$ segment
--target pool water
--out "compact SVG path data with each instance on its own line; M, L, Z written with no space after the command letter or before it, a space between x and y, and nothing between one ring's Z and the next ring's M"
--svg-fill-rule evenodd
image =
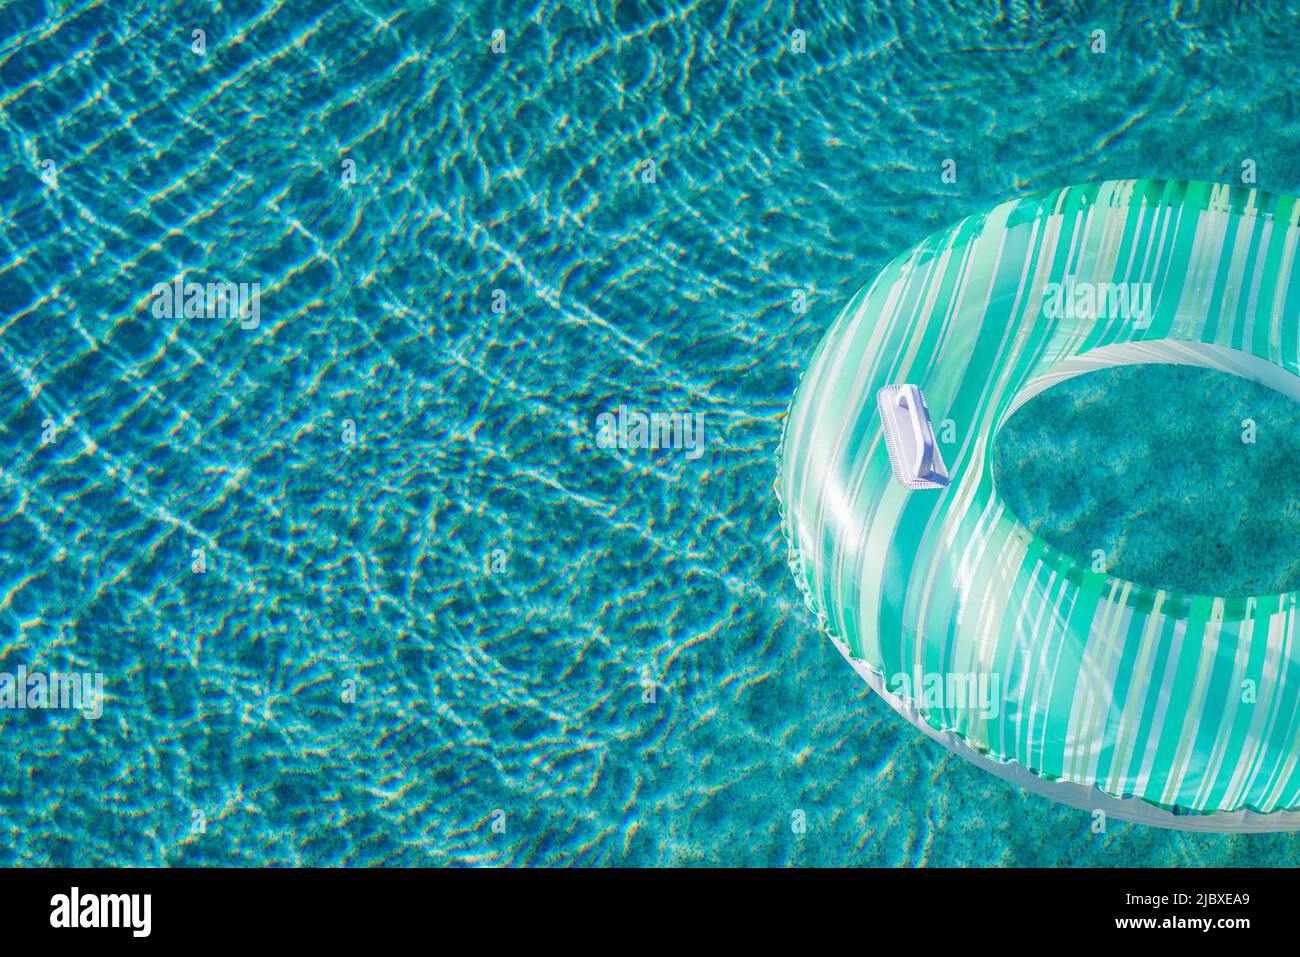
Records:
M1190 594L1243 597L1300 589L1300 403L1257 383L1218 370L1169 364L1109 367L1071 379L1030 400L1007 420L993 444L993 476L1004 503L1032 532L1083 563L1122 579Z
M1187 835L1116 822L1094 834L1092 816L1013 789L929 742L869 692L814 625L789 574L772 485L782 417L812 350L851 295L889 259L939 228L1029 189L1132 176L1256 181L1279 193L1300 190L1300 124L1291 77L1299 14L1155 5L1093 12L910 5L608 4L229 0L219 5L0 1L0 668L101 673L103 716L48 709L0 711L0 864L257 865L1295 865L1300 837ZM664 443L638 442L624 412L680 417ZM158 292L178 280L203 284L192 312ZM203 289L232 282L258 317Z

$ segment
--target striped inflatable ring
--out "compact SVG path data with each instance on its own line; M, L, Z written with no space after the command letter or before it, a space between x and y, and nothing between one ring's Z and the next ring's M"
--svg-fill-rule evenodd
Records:
M1169 361L1230 371L1300 399L1300 200L1245 188L1194 182L1116 181L1060 189L1013 200L928 238L890 264L847 305L820 343L792 401L778 452L777 489L792 571L823 630L872 688L924 733L1006 780L1080 808L1161 826L1204 831L1274 831L1300 828L1300 649L1297 593L1223 597L1180 594L1110 576L1038 539L1003 506L991 476L991 447L998 429L1021 404L1058 381L1108 365ZM901 383L918 385L935 423L950 479L942 486L904 488L892 470L876 399L882 388Z

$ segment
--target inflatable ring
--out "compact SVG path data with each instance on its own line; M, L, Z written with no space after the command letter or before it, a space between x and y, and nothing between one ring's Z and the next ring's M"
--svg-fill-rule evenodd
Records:
M794 577L824 631L872 688L925 734L1006 780L1076 807L1161 826L1204 831L1270 831L1300 829L1300 593L1236 596L1187 595L1110 576L1087 557L1064 554L1030 532L1002 503L990 470L992 441L1012 412L1035 395L1066 378L1106 366L1147 362L1180 363L1229 371L1300 399L1300 200L1245 188L1193 182L1119 181L1058 189L1013 200L932 236L893 261L844 308L818 347L792 401L778 453L777 491Z

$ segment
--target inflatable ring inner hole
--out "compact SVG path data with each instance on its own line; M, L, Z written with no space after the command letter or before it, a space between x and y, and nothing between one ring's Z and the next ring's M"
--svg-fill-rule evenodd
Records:
M1105 346L1059 361L1047 373L1031 379L1015 396L996 424L989 441L985 461L999 502L1021 521L1017 511L1009 507L998 489L992 469L993 448L1003 427L1017 411L1040 394L1075 377L1110 367L1149 364L1169 364L1199 367L1228 373L1259 384L1300 403L1300 377L1270 361L1248 352L1219 345L1172 339L1158 339ZM1116 576L1109 576L1136 589L1155 591L1159 586L1149 582L1131 582ZM1083 562L1084 557L1057 552L1063 564Z

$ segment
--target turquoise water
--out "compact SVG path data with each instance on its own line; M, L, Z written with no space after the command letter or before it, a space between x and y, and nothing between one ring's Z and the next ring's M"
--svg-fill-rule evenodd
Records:
M772 485L781 418L811 350L852 293L891 257L940 227L1029 189L1128 176L1238 180L1248 159L1266 189L1300 190L1300 131L1291 74L1298 15L1174 8L972 8L686 4L296 3L48 5L0 0L0 449L0 666L103 673L103 717L53 710L0 711L0 864L792 864L1287 865L1297 861L1297 837L1185 835L1116 822L1094 835L1090 816L1010 788L926 740L869 693L810 620L788 571ZM618 408L704 416L704 450L601 447L597 418ZM257 327L214 314L158 316L155 287L175 280L261 284ZM1087 51L1095 27L1107 30L1107 53Z
M1192 594L1242 597L1300 590L1300 404L1260 384L1213 369L1159 364L1114 367L1072 378L1036 397L1009 418L993 445L993 475L1003 501L1034 533L1089 566L1095 562L1118 578Z

